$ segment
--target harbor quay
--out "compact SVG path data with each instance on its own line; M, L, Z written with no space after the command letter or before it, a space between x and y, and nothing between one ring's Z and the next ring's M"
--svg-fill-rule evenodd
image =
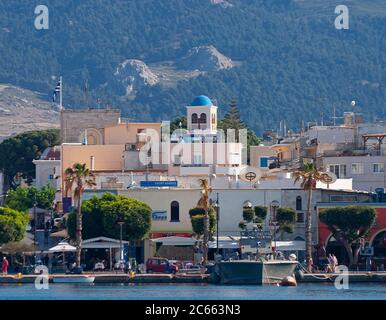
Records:
M182 284L197 283L208 284L212 283L209 274L179 274L175 275L169 274L138 274L134 275L111 273L89 273L85 272L83 275L95 277L93 283L115 284L120 283L147 284ZM348 272L348 279L349 283L386 283L386 272ZM335 273L325 274L327 273L311 273L296 277L299 284L306 283L329 283L333 284L337 277L341 276L341 274ZM25 275L21 276L13 275L0 276L0 284L19 284L34 283L43 277L39 275ZM66 278L71 282L71 278L77 278L77 275L59 274L47 275L49 283L55 283L55 277Z

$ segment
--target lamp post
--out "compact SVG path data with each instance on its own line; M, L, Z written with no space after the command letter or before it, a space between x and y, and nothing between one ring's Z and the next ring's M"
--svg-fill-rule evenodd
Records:
M122 239L123 236L122 235L123 226L124 222L122 221L118 221L118 223L120 226L120 260L123 260Z
M37 197L35 192L34 201L33 209L34 213L34 262L36 265L36 238L37 220Z
M219 252L219 194L217 191L216 196L216 200L213 206L215 207L216 213L216 253L218 256Z
M271 225L275 226L274 227L273 235L273 239L275 250L276 253L276 230L277 222L276 215L277 209L278 209L280 205L278 201L274 200L275 201L272 201L270 205L272 214L271 219Z

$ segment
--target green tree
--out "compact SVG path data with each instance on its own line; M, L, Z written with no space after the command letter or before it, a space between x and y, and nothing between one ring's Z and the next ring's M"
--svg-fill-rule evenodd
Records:
M240 113L238 109L236 100L232 98L229 109L225 115L224 119L220 120L218 124L218 128L223 130L225 135L227 134L227 129L231 129L235 130L235 137L236 141L239 141L239 132L242 128L247 130L247 158L249 163L250 146L259 145L261 141L256 135L255 132L248 128L242 120Z
M108 236L114 238L119 238L120 234L120 228L116 221L120 221L124 222L123 227L123 239L131 241L143 239L151 229L151 217L152 211L150 207L146 204L137 200L123 197L118 197L117 200L106 204L103 208L104 213L103 218L103 224Z
M26 188L19 186L14 189L10 189L7 194L5 205L8 207L18 211L26 211L34 206L35 200L37 207L44 209L51 210L53 207L55 196L56 190L52 186L48 185L38 190L35 186L26 187Z
M333 236L344 246L349 258L349 263L351 267L356 265L358 262L358 258L360 250L360 245L361 239L363 239L369 234L372 227L374 226L376 218L376 212L373 208L366 206L350 206L346 207L337 207L329 208L320 212L319 217L320 221L327 225Z
M117 222L120 221L124 222L122 229L122 236L125 241L142 240L151 229L151 215L152 211L149 206L142 202L122 196L117 196L110 193L105 193L99 198L95 196L88 200L82 201L82 223L83 227L82 232L83 238L86 239L102 236L116 238L120 238L120 228ZM76 239L76 212L71 212L67 221L67 227L70 238Z
M175 130L180 129L187 129L187 120L186 116L179 116L177 117L171 121L170 126L170 133L173 133Z
M0 145L0 170L4 173L6 185L12 185L13 180L16 175L20 174L29 180L32 180L35 176L35 166L32 161L39 158L44 150L48 147L60 144L60 134L58 129L50 129L42 131L33 131L22 133L10 138L4 140Z
M189 210L189 213L191 221L193 231L197 238L197 239L201 239L199 238L204 235L204 225L205 209L198 207L196 207ZM209 223L209 238L212 238L214 233L216 230L216 213L215 209L211 206L208 211Z
M278 223L279 227L278 231L286 232L287 233L293 233L294 224L295 224L297 215L296 211L291 208L281 207L277 209L276 215L276 219Z
M201 195L197 205L198 208L202 208L204 211L203 220L204 218L204 224L203 237L204 235L203 244L203 252L204 264L206 265L208 261L208 253L209 231L209 225L210 221L209 212L210 207L209 198L212 191L212 189L207 179L199 179L200 186L201 190Z
M310 273L312 270L312 265L311 261L312 257L312 234L311 230L312 224L312 193L315 188L318 181L325 181L329 178L326 174L316 167L314 163L305 163L302 169L294 171L293 175L294 177L294 183L301 182L301 186L308 194L307 208L306 217L305 236L306 240L306 259L307 269Z
M64 177L65 185L65 195L70 191L74 193L74 198L77 203L76 220L76 266L80 268L81 258L82 236L82 196L84 191L86 187L93 187L96 185L94 180L94 176L86 166L86 164L75 163L72 168L66 168Z
M2 245L12 241L19 241L23 239L25 233L26 227L29 221L29 218L27 213L14 210L10 208L6 208L0 207L0 245Z
M255 219L255 223L262 223L266 217L267 215L267 207L263 206L256 206L254 207Z
M254 218L254 209L252 208L243 208L243 220L247 222L248 223L252 222Z

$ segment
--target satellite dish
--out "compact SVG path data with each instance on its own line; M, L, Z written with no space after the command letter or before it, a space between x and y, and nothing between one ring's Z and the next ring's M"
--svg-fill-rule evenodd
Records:
M328 185L333 183L336 182L337 178L337 176L332 172L326 172L321 175L321 182Z
M244 168L239 174L240 179L243 181L253 183L251 182L255 182L261 178L262 174L260 169L256 167L252 167L248 166L249 167Z

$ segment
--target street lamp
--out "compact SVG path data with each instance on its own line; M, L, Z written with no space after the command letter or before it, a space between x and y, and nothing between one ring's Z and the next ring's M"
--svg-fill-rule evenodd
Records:
M270 205L272 214L271 219L271 225L275 226L274 227L273 238L275 250L276 252L276 231L277 221L276 217L277 209L278 209L280 205L278 201L274 200L275 201L272 201Z
M219 194L217 191L216 196L216 200L213 205L216 211L216 235L217 237L216 242L216 253L218 256L219 252Z
M123 256L122 243L122 231L124 222L122 221L118 221L118 223L120 226L120 260L123 260Z

